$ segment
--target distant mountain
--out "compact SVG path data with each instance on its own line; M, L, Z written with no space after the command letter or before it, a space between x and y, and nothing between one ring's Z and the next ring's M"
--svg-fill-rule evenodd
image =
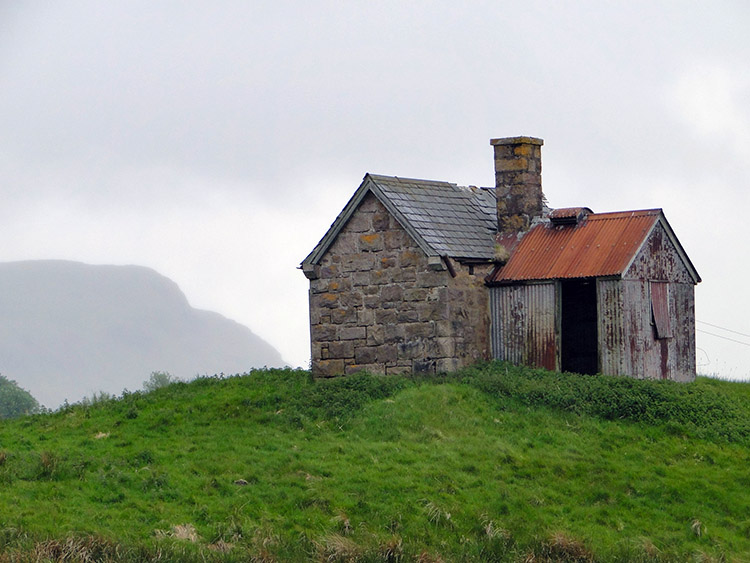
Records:
M178 286L167 278L146 267L88 265L75 262L47 260L0 263L0 374L14 380L46 407L56 407L66 399L73 402L97 392L119 393L125 388L138 390L153 371L165 371L181 378L191 378L198 374L241 373L255 367L284 365L279 352L244 326L215 313L192 308Z

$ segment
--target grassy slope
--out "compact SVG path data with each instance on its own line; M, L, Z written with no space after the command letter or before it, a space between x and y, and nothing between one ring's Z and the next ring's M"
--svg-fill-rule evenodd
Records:
M94 537L103 553L134 561L160 555L172 559L276 560L326 559L403 560L523 560L528 557L576 560L592 555L600 560L679 561L698 556L750 561L750 385L703 380L691 385L553 374L493 364L441 379L423 380L361 376L315 383L302 371L255 372L247 376L174 385L150 394L132 393L117 401L0 423L0 551L31 556L57 540ZM198 542L173 539L176 524L195 526ZM234 546L225 554L211 549L227 544Z

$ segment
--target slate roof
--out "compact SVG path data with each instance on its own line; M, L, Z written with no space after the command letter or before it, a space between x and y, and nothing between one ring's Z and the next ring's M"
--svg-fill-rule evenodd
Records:
M504 283L520 281L596 277L621 275L625 273L657 224L661 224L696 284L701 280L674 233L660 208L634 211L585 214L577 225L557 226L549 221L538 224L522 237L505 265L496 269L488 279L488 283ZM569 215L572 210L560 210L557 217Z
M447 256L458 259L492 260L494 253L496 226L496 202L494 188L463 187L452 183L366 174L360 186L321 241L303 262L303 266L317 264L367 194L371 192L398 221L428 256Z

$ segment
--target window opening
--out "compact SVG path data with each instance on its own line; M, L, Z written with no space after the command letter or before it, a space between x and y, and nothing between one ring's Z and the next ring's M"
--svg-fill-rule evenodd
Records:
M673 337L669 307L669 284L666 282L650 282L651 305L653 322L655 333L657 339L663 339Z

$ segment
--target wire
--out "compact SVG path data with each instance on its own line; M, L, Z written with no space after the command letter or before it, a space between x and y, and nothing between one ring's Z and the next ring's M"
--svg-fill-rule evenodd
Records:
M742 336L750 338L750 334L748 334L729 329L716 325L709 323L704 321L696 320L696 322L721 330L732 333Z
M729 341L741 344L750 347L750 343L730 338L699 329L696 329L697 332L699 332L719 338Z

